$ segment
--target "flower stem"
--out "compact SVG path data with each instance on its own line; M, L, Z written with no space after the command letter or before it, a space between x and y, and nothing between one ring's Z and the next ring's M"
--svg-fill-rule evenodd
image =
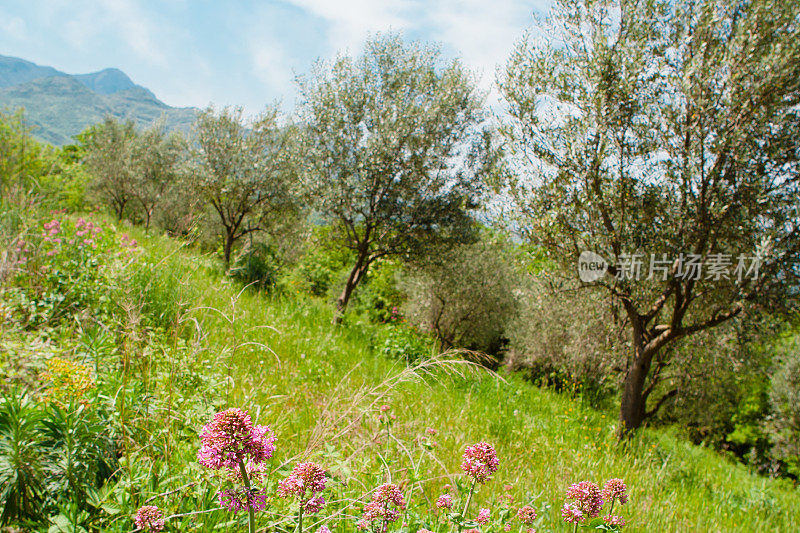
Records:
M613 515L613 510L615 502L615 498L613 497L612 496L610 511L609 510L609 515Z
M300 511L299 509L298 520L298 533L302 533L303 529L303 504L301 500Z
M240 471L242 476L243 482L247 490L247 502L249 518L248 529L249 533L255 533L255 514L251 500L251 486L244 462L240 458L239 463Z
M462 532L462 527L463 522L466 517L467 513L475 487L477 481L473 481L471 485L462 515L462 519L460 523L459 522L458 533Z

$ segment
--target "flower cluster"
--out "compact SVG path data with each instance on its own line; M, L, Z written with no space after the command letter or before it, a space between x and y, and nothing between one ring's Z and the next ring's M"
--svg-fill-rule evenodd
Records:
M390 413L391 409L391 406L383 404L385 405L381 405L379 409L380 413L377 417L377 419L381 424L390 425L396 420L396 416L394 413Z
M603 500L612 502L612 507L615 500L624 505L628 500L627 487L623 480L618 478L612 478L606 482L601 492Z
M276 439L269 427L259 425L253 426L249 413L237 408L233 408L215 414L213 420L204 426L201 436L202 445L197 455L200 463L208 468L217 469L225 468L232 469L238 468L240 462L245 462L248 458L254 463L260 463L270 459L275 448L274 443Z
M588 481L581 481L570 486L565 494L567 500L561 510L563 520L570 523L577 524L599 516L604 503L611 501L611 511L603 517L603 522L608 525L621 527L625 525L625 520L620 516L612 515L614 504L617 500L622 504L628 502L627 487L622 479L614 478L607 481L602 490L595 483Z
M490 519L490 509L486 508L483 508L479 510L478 516L474 520L479 524L484 525L488 523Z
M324 498L316 494L325 490L327 480L325 470L319 465L312 462L298 463L287 478L279 482L278 491L278 495L283 498L288 498L294 496L299 497L301 504L301 509L310 514L316 514L321 510L325 503Z
M358 529L365 530L369 528L371 523L379 520L382 524L381 531L384 531L388 523L394 522L399 518L401 510L405 510L406 504L402 492L396 484L386 483L377 488L373 494L370 502L365 506L363 515L356 525Z
M436 502L436 507L440 509L448 509L446 510L452 509L453 505L453 497L449 494L443 494L439 496Z
M566 500L574 500L575 504L582 514L589 518L594 518L598 516L603 505L603 501L600 489L596 483L589 481L582 481L572 485L567 489Z
M498 469L499 463L495 450L492 445L485 442L481 442L467 447L464 452L461 467L464 472L473 479L474 483L484 483L490 479L492 474Z
M89 368L81 364L57 357L53 357L45 363L47 369L41 376L51 383L44 393L45 400L64 407L72 401L78 401L86 406L90 402L85 397L86 393L93 388L95 384Z
M228 489L218 492L217 496L220 506L226 508L234 514L241 510L250 508L257 512L265 509L267 502L267 494L264 490L248 489L245 487L239 487L232 489Z
M165 522L161 511L155 506L151 506L147 505L138 509L134 519L137 530L158 532L164 529Z
M531 525L537 517L537 512L532 506L527 505L520 508L517 512L517 516L522 523L526 525Z
M275 447L274 443L276 439L269 427L260 425L253 425L250 415L242 409L233 408L215 414L211 422L205 425L200 436L201 440L201 447L197 453L198 461L208 468L226 471L229 478L237 482L244 481L242 469L246 472L249 481L261 481L266 474L266 467L263 463L272 457ZM265 492L247 486L218 492L219 504L235 513L243 509L250 509L254 511L262 511L266 506L267 497Z
M120 245L124 252L128 252L135 251L138 247L138 242L136 239L132 239L127 233L123 233L120 238Z

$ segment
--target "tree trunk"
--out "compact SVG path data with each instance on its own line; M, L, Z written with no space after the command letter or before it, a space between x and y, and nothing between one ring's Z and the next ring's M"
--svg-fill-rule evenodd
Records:
M644 386L649 373L654 351L648 351L642 329L641 319L634 324L633 343L633 358L625 377L620 409L618 434L620 438L628 436L642 425L646 417L646 396L644 392Z
M224 239L224 246L223 250L225 267L227 271L230 266L230 260L233 246L234 242L234 235L230 232L226 232Z
M339 322L348 304L350 298L354 290L367 271L369 266L368 253L363 249L359 254L357 261L350 273L341 294L337 300L337 316L336 321Z

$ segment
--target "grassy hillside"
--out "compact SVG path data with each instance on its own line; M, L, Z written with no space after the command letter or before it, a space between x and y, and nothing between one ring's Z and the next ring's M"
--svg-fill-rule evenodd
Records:
M559 516L566 487L579 480L625 479L631 501L618 511L629 521L625 531L796 531L800 522L800 493L786 481L762 478L708 450L688 444L668 431L644 430L625 446L616 443L614 413L594 411L567 397L533 387L515 375L494 374L453 357L435 357L413 368L383 355L381 348L392 326L374 324L350 314L342 325L333 325L330 304L303 294L275 296L244 288L220 274L216 259L198 255L175 241L125 229L140 241L135 250L108 221L102 220L104 244L78 261L93 257L94 271L58 262L61 278L71 280L58 299L45 290L36 301L32 278L20 278L3 292L5 315L0 367L10 382L23 384L35 398L49 390L41 369L55 356L89 367L96 381L92 406L104 412L119 453L115 474L91 498L99 514L85 522L106 531L131 531L134 510L145 502L165 510L168 531L241 531L246 517L218 509L215 493L225 483L197 464L198 433L214 412L231 407L247 408L255 420L272 428L278 438L267 484L270 494L297 460L314 460L327 468L332 479L325 494L329 504L305 528L314 532L323 520L334 531L353 531L366 494L387 479L402 485L409 507L403 517L412 533L419 528L448 531L432 504L448 483L461 487L460 458L465 447L483 439L496 447L500 463L496 475L473 497L469 515L484 507L492 509L492 521L501 516L506 494L514 496L514 507L528 503L538 510L537 531L573 531ZM293 506L275 497L265 513L259 513L259 526L281 531L294 529ZM389 427L379 420L381 404L397 417ZM64 510L51 519L53 524L70 522ZM70 301L79 302L69 314L47 309L65 309ZM482 530L500 531L499 522ZM32 306L42 311L19 314Z

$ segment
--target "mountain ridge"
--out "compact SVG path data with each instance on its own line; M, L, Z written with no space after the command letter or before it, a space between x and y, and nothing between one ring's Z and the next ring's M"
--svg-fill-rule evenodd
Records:
M34 128L33 135L43 141L59 146L73 142L73 137L89 126L101 121L108 115L123 120L132 119L138 127L147 127L157 120L163 120L167 129L187 132L196 116L197 109L172 107L161 101L148 89L134 83L121 69L107 68L93 73L72 75L48 66L42 66L23 59L0 55L0 109L5 108L12 110L23 108L27 122Z

